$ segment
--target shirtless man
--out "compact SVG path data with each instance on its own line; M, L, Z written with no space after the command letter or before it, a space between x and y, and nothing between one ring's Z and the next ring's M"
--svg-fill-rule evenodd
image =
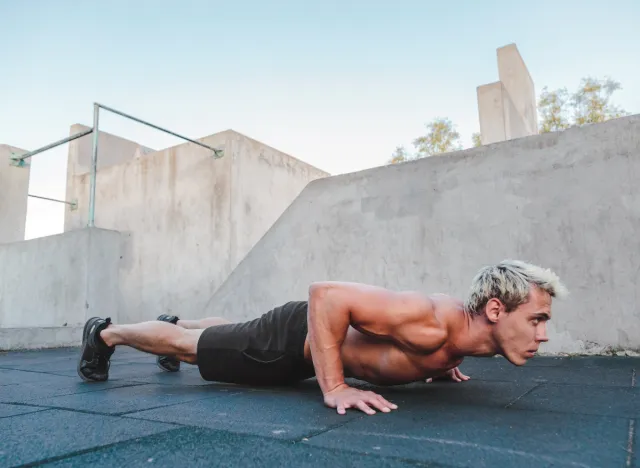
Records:
M161 314L158 320L129 325L115 325L108 319L95 317L87 321L83 335L83 348L78 364L78 373L85 381L104 381L108 379L109 360L117 345L126 345L157 356L158 365L166 371L178 371L181 362L197 365L203 380L250 385L288 385L315 376L323 394L325 404L343 415L349 407L371 414L392 411L398 407L374 392L356 389L345 384L345 378L351 377L381 386L403 384L443 377L458 381L469 379L457 369L466 356L503 356L514 365L521 366L534 356L542 342L547 342L546 323L551 317L551 298L563 296L567 291L556 275L549 270L519 261L504 261L498 264L482 268L474 278L467 298L464 302L442 294L426 295L416 292L396 292L370 285L336 282L320 282L310 285L308 301L288 302L251 321L236 324L220 318L189 321Z

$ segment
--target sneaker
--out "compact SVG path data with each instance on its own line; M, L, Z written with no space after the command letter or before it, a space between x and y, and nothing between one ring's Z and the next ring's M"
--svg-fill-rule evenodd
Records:
M178 372L180 369L180 361L174 357L166 356L158 356L156 360L158 367L165 371L170 372ZM177 316L161 314L156 320L167 322L176 325L179 319Z
M110 358L115 350L115 346L110 347L106 345L100 336L100 332L106 328L111 322L110 318L103 319L98 317L93 317L86 322L83 330L82 345L82 351L77 368L78 375L85 381L104 381L108 380L108 376L110 364Z

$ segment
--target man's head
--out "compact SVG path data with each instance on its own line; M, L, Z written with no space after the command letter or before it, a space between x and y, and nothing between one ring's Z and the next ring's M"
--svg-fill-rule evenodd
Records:
M489 324L493 340L498 347L498 352L515 365L523 365L538 349L541 342L548 341L546 327L546 323L551 317L551 304L552 298L565 296L568 292L556 274L549 270L520 261L506 260L498 264L482 268L472 281L471 291L465 303L465 310L474 320L481 319Z

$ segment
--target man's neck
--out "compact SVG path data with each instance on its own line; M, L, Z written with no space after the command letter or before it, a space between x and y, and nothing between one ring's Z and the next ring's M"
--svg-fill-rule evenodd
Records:
M476 317L472 318L468 313L464 312L462 325L450 339L451 348L458 357L474 356L478 357L493 356L499 352L498 347L491 335L490 325L481 317Z

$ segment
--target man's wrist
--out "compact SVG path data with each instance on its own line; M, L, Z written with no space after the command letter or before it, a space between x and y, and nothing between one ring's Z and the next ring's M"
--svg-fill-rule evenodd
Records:
M344 382L343 382L330 386L328 386L326 391L323 391L323 394L326 395L341 389L348 388L349 386Z

